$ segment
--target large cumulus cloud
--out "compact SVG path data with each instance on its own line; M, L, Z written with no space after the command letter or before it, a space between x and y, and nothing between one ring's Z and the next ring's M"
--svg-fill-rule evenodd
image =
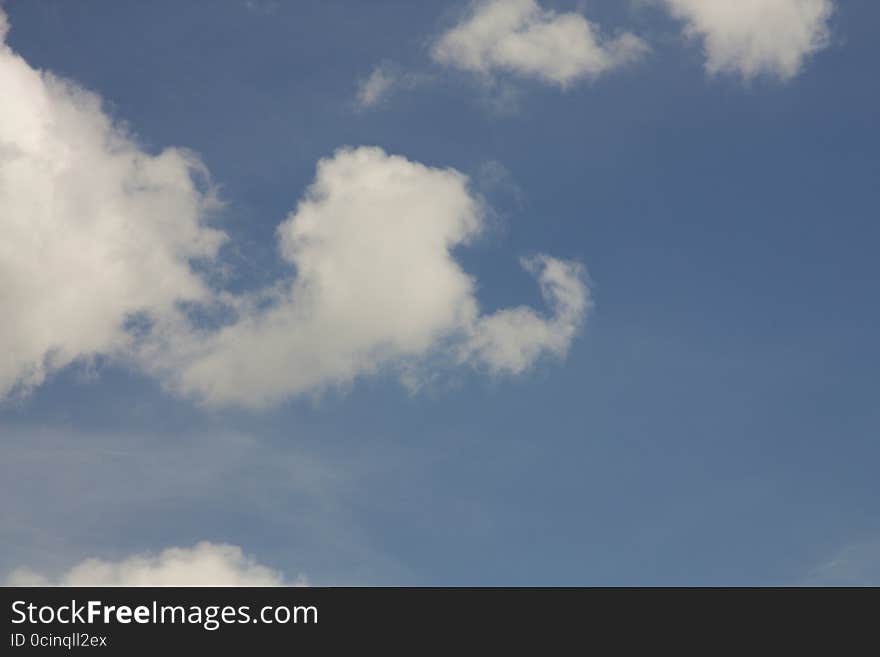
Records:
M590 304L580 266L539 254L525 263L537 278L551 311L547 315L524 307L483 315L475 296L476 282L460 267L451 250L471 242L483 229L485 209L464 174L452 169L433 168L374 147L344 148L318 163L316 177L297 207L278 228L279 251L293 272L266 291L238 296L207 287L195 263L221 264L224 234L205 223L215 202L205 168L194 155L178 147L151 154L105 112L98 96L47 72L37 71L4 44L0 59L0 255L0 398L33 388L61 367L103 355L151 372L177 392L211 403L260 407L385 370L398 371L411 383L425 367L468 364L497 373L522 373L544 354L564 355ZM222 327L206 329L198 309L224 309Z
M344 384L385 367L410 377L429 360L435 365L467 363L497 372L521 373L545 353L564 355L590 303L579 265L541 255L527 261L528 268L538 279L552 312L546 317L528 308L505 309L490 315L481 314L475 295L475 282L458 264L451 251L477 237L484 226L484 207L470 190L466 176L454 170L429 167L374 147L343 149L318 164L316 178L296 210L277 228L281 254L295 269L297 275L267 294L239 300L236 320L221 330L174 336L173 343L159 344L148 362L157 363L176 389L210 402L258 407L331 385Z

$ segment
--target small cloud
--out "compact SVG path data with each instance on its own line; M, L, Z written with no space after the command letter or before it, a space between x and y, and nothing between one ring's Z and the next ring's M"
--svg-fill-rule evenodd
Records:
M528 370L544 352L563 358L592 304L583 268L579 263L562 261L543 255L521 259L522 267L538 279L543 297L552 310L551 316L542 316L529 307L521 306L497 311L493 314L480 317L471 328L469 339L461 347L460 355L463 360L484 366L493 374L520 374Z
M374 67L369 76L359 81L354 102L357 109L362 110L372 109L386 102L395 93L400 90L413 88L427 80L426 75L403 71L399 66L389 62L384 62Z
M647 44L632 33L623 32L610 38L601 35L598 27L576 12L560 13L542 8L535 0L480 0L464 20L440 36L430 50L434 61L490 79L494 74L505 73L538 80L565 89L580 80L594 78L631 63L642 57L648 50Z
M801 70L806 59L826 47L830 41L828 22L835 8L832 0L751 0L747 1L717 0L662 0L672 16L684 22L684 35L692 39L702 39L706 59L705 68L710 75L723 74L736 74L746 81L761 75L774 76L783 81L795 77Z
M361 108L369 108L373 107L385 99L389 95L397 80L397 76L391 71L387 65L379 65L375 67L370 76L360 82L358 88L356 96L356 103Z
M23 568L13 571L6 580L6 586L103 586L116 587L181 586L263 586L308 585L302 574L290 583L281 573L259 563L252 557L245 555L241 548L233 545L201 542L192 547L172 547L155 554L137 554L118 561L109 561L93 558L85 560L58 576L52 577Z

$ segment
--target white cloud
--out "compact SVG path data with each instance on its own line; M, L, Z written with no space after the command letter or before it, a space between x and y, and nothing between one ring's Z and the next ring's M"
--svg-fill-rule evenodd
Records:
M0 84L6 101L0 107L0 339L0 398L42 383L54 370L104 354L161 376L170 388L212 403L258 407L348 382L382 370L406 371L406 381L413 383L415 370L429 362L443 366L468 362L495 372L522 373L544 353L563 355L587 308L587 293L578 268L541 255L531 263L555 314L547 319L526 308L480 317L473 279L462 270L450 251L478 236L484 224L484 206L464 175L452 169L436 169L372 148L343 149L319 163L316 179L297 208L278 229L282 255L297 273L266 291L238 297L210 290L191 265L193 258L215 264L225 234L204 226L204 217L214 203L210 192L201 190L196 179L207 174L194 155L172 148L151 156L103 112L97 96L33 68L5 46L0 51ZM181 309L181 301L227 309L234 319L220 330L197 328Z
M550 319L539 316L532 308L522 307L502 310L479 319L473 325L469 339L461 346L464 358L478 357L494 372L519 374L525 371L544 351L564 357L590 303L587 289L583 283L583 269L576 263L560 261L546 256L523 259L523 266L538 278L543 296L555 313Z
M685 22L685 33L690 38L702 38L706 57L706 69L710 74L729 73L740 75L744 79L750 79L762 74L775 76L783 80L790 79L799 73L806 58L827 46L829 39L828 21L835 7L831 0L663 0L673 16Z
M592 78L635 61L647 51L646 43L628 31L611 38L602 38L597 27L576 12L560 13L544 9L534 0L483 0L474 3L468 16L460 23L445 33L434 43L431 53L434 61L477 74L488 75L500 71L537 79L564 87L584 78Z
M389 69L388 65L378 65L373 70L370 75L359 83L356 96L356 103L361 108L368 108L377 105L389 95L393 87L397 81L397 75Z
M0 42L0 86L4 96L0 108L0 314L0 399L17 388L26 389L42 382L50 372L81 359L126 348L130 338L123 325L136 313L146 313L159 320L170 315L179 299L204 299L207 290L189 266L190 258L212 258L217 252L224 235L203 225L203 218L212 203L210 194L200 191L195 179L204 172L196 157L186 151L170 148L154 156L146 152L103 112L99 98L72 84L31 67ZM6 20L0 9L0 36L5 30Z
M93 558L85 560L57 577L51 577L23 568L14 571L7 577L6 586L106 586L111 587L168 586L280 586L288 584L280 573L259 563L252 557L245 555L239 546L201 542L190 548L171 547L156 554L139 554L116 561L107 561ZM306 581L301 575L293 584L305 585Z
M429 76L420 73L408 72L392 62L384 62L375 66L369 75L358 82L354 103L356 109L361 110L373 109L384 103L394 94L403 90L412 89L428 80Z
M470 192L467 178L456 170L432 168L374 148L342 149L319 163L316 178L298 207L278 229L282 256L297 270L296 278L266 295L240 301L237 320L216 333L193 332L186 340L177 335L174 344L159 343L143 357L169 377L174 388L213 404L236 404L255 408L352 380L385 369L409 372L435 355L447 355L446 362L467 362L499 372L521 373L544 353L564 354L587 308L587 292L578 267L542 255L529 262L555 312L549 319L523 308L481 317L474 293L476 282L459 267L450 250L473 240L484 226L482 201Z

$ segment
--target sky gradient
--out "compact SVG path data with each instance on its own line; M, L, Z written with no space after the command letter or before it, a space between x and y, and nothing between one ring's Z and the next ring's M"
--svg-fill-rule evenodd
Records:
M875 29L880 7L866 0L754 0L779 9L760 18L704 13L690 0L481 3L201 1L178 2L11 0L2 5L10 24L0 79L0 118L35 115L23 90L9 95L13 52L31 69L48 71L100 96L102 110L57 102L53 116L74 126L54 137L63 147L88 138L95 165L74 161L82 182L119 195L103 224L66 182L33 166L34 192L21 185L3 143L28 151L25 129L0 136L0 315L23 319L0 336L11 345L0 386L10 382L0 409L0 578L60 580L86 558L100 559L120 581L139 568L173 574L180 558L215 558L209 576L271 583L445 585L692 585L880 584L880 450L877 221L880 90L871 69L880 55ZM123 264L119 288L90 296L101 276L83 274L81 288L63 266L120 227ZM117 181L106 132L82 118L107 116L134 136L124 144L148 197ZM52 198L43 245L23 267L12 257L32 244L33 209ZM467 29L497 4L515 18L493 17L491 33ZM71 358L32 381L34 366L66 348ZM83 306L110 318L76 336ZM52 317L44 345L23 318ZM40 296L26 296L21 281L40 280ZM72 289L85 290L71 310L60 312ZM187 150L151 165L170 146ZM190 151L210 175L190 168ZM125 561L147 553L147 565ZM793 28L792 14L811 20Z

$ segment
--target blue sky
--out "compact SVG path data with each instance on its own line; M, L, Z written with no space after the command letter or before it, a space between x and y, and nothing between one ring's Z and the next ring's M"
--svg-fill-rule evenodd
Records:
M418 177L418 185L441 185L438 170L452 168L469 178L467 193L450 182L449 199L480 199L485 229L470 243L451 227L451 257L470 278L482 314L455 329L480 331L511 307L530 307L543 340L522 371L465 341L465 364L445 353L412 359L407 335L394 344L404 356L361 368L347 381L318 373L301 385L282 380L255 405L235 401L252 370L218 365L227 354L265 343L270 365L282 335L241 331L214 341L216 368L168 375L189 335L146 355L121 354L116 336L99 348L85 347L35 385L10 392L0 409L1 576L26 567L52 580L89 557L116 564L134 555L200 543L232 544L291 582L301 574L312 584L556 585L880 583L877 385L877 208L880 92L872 74L880 7L865 1L777 0L834 10L816 23L828 36L786 70L776 49L754 60L713 51L714 17L685 12L688 4L546 1L538 22L579 15L602 29L606 45L626 31L645 44L624 63L554 81L577 55L565 49L536 69L490 53L481 72L435 54L435 45L485 7L465 3L204 1L176 2L12 0L3 5L11 27L5 43L34 69L49 70L101 96L104 113L127 125L149 157L171 146L190 148L209 171L223 206L210 212L210 225L228 238L205 272L178 273L208 279L212 294L242 299L296 276L278 250L277 227L296 211L322 160L343 165L340 147L378 146ZM593 308L545 295L519 258L548 253L592 298ZM412 252L390 223L384 238L361 249L368 274L389 247ZM356 93L378 66L394 82L372 106L359 106ZM769 42L785 47L788 24L761 20L747 29L773 31ZM401 384L400 364L417 360L418 391ZM0 312L21 313L11 284L0 288ZM317 324L329 350L347 348L331 324ZM349 209L324 210L319 198L314 213L330 223ZM406 260L405 278L421 281L420 259ZM9 223L22 191L0 203ZM355 199L351 215L356 223L373 206ZM442 297L441 286L426 285L418 298ZM305 334L313 329L310 316L289 325ZM53 344L66 344L62 315ZM358 247L355 232L333 238Z

